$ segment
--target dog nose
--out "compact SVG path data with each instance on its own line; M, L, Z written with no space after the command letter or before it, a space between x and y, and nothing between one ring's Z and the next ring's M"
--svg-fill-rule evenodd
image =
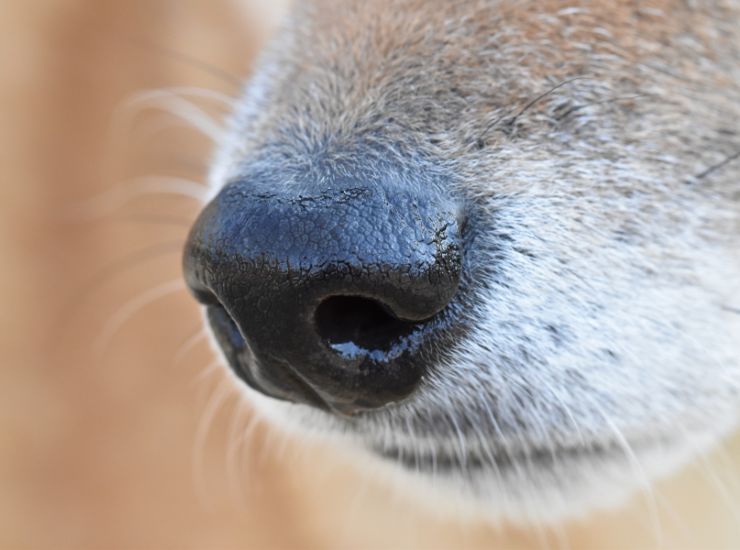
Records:
M202 212L190 232L184 256L185 277L194 295L207 306L210 325L231 366L244 381L265 395L345 413L377 408L408 397L418 385L428 367L423 353L444 325L442 313L457 291L461 268L461 247L458 206L442 193L407 187L389 189L382 186L334 186L313 193L302 188L278 189L251 181L229 183Z

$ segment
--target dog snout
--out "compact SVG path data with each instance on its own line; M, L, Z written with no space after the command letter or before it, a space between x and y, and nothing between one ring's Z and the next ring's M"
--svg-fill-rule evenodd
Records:
M208 307L210 324L233 369L253 388L273 397L345 413L377 408L404 399L415 390L428 367L423 351L443 324L437 321L458 290L462 260L459 207L448 197L411 188L354 185L328 186L317 193L295 188L279 189L245 180L229 183L203 211L190 233L183 261L187 283L195 295Z

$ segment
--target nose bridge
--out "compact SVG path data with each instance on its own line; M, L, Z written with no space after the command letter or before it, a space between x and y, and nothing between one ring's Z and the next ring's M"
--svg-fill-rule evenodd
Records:
M290 369L327 402L375 406L408 394L419 381L423 368L413 360L412 331L442 310L456 292L461 264L458 213L454 201L431 186L422 193L419 187L356 182L325 186L321 191L299 186L278 187L242 179L226 186L201 214L191 233L185 259L185 275L193 291L214 294L236 323L258 363L259 375L252 378L271 379L271 373ZM356 300L324 308L321 321L331 334L354 335L371 330L374 342L388 334L405 340L381 353L361 349L351 341L352 353L341 353L322 338L316 312L321 305L343 295ZM339 330L343 320L354 324L352 330ZM372 313L352 312L356 304ZM383 324L382 329L366 324Z

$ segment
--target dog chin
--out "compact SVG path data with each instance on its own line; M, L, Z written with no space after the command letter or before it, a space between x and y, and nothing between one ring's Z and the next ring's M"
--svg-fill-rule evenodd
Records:
M631 498L645 498L647 506L655 506L651 482L675 472L698 454L706 452L720 435L705 433L681 438L663 435L634 441L588 442L572 447L551 448L523 447L516 451L483 454L465 449L419 449L368 444L360 434L348 432L341 422L326 413L301 405L277 401L245 387L245 392L259 414L277 428L297 436L327 442L343 450L342 454L365 473L385 480L392 487L423 506L430 505L430 511L444 515L460 516L493 522L505 521L515 525L552 524L584 516L595 511L618 508Z
M658 444L632 445L628 448L617 445L596 445L579 448L532 449L516 453L480 457L472 453L425 455L397 449L380 451L375 453L392 468L401 470L420 487L465 511L465 516L492 521L506 521L516 525L552 524L584 516L595 511L617 508L633 496L642 494L646 498L653 498L647 481L672 473L693 454L688 448L662 442Z
M653 511L658 505L654 483L677 472L700 452L705 452L715 440L707 438L703 441L693 440L670 441L663 439L632 444L596 445L591 447L526 451L481 459L472 453L465 456L438 454L435 458L397 449L373 452L373 461L380 466L375 470L419 504L444 517L459 517L496 524L504 523L525 528L535 526L556 526L568 521L583 519L597 513L613 513L633 502Z

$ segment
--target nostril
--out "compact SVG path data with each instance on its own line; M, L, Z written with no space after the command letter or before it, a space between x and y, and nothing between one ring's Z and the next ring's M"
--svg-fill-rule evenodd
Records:
M211 324L218 329L217 338L223 346L231 350L241 350L246 347L246 343L235 320L218 297L210 290L205 288L197 287L191 289L194 296L201 305L205 306L208 318Z
M218 333L217 338L224 347L230 350L235 351L243 350L247 345L234 319L222 305L216 303L207 306L208 317L213 327L217 327Z
M376 300L357 296L334 296L323 301L318 307L315 313L315 324L320 337L334 350L344 355L354 355L359 352L387 351L417 328L420 323L398 319L387 306Z

